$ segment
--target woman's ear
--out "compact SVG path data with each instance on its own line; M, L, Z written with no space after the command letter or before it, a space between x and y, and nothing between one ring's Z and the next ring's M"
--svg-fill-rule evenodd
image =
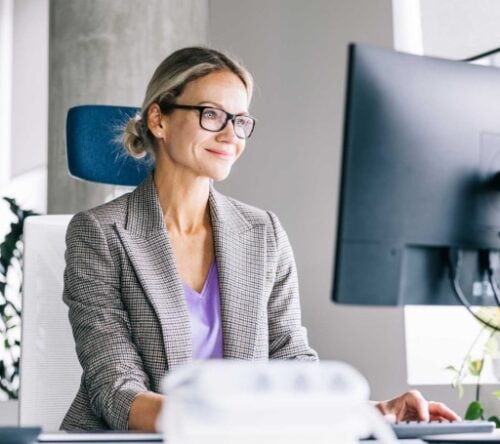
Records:
M162 114L159 106L157 103L153 103L148 109L147 118L147 125L149 130L150 130L154 137L159 138L163 138L165 129L162 120Z

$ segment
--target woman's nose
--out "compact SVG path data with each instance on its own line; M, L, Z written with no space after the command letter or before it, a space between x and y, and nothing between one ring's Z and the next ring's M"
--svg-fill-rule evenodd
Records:
M235 133L234 128L234 124L232 120L229 120L226 125L219 133L221 140L229 141L233 143L238 141L238 139Z

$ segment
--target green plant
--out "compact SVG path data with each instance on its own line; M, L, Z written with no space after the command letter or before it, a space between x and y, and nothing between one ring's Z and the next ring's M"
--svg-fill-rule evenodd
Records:
M37 213L21 209L14 199L3 197L8 202L10 210L16 219L10 226L10 230L0 245L0 391L7 395L11 399L17 399L19 384L20 331L21 313L21 302L22 260L23 246L22 241L24 221L27 217Z
M481 377L484 367L485 360L487 356L497 360L500 356L500 353L496 336L497 332L484 325L476 337L471 344L459 367L451 365L445 368L453 373L452 386L456 388L460 399L464 394L463 384L466 377L470 375L476 378L475 389L475 399L469 403L464 416L466 420L486 419L496 423L497 428L500 428L500 417L493 415L488 417L481 401ZM500 309L495 308L491 309L481 309L479 315L495 325L499 325ZM496 399L500 399L500 391L495 391L491 393ZM479 345L481 346L478 354L477 350ZM484 340L485 333L487 336Z

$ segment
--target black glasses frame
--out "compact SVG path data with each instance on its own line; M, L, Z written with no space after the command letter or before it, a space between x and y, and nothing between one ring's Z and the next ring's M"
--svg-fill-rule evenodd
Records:
M252 117L247 115L237 114L233 114L226 111L221 108L216 107L207 105L186 105L171 103L165 104L159 103L161 111L165 113L173 109L194 110L199 111L199 124L201 128L207 131L212 132L219 132L225 129L225 128L230 120L233 124L233 130L236 136L237 137L244 140L248 139L252 134L255 128L256 120ZM226 116L225 122L223 124L220 129L216 130L205 128L202 123L202 118L203 112L207 109L215 109L223 112ZM247 137L241 137L234 131L235 125L235 119L238 117L245 117L251 119L253 123L253 125Z

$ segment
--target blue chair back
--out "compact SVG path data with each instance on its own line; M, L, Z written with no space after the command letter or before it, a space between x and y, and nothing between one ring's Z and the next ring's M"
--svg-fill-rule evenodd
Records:
M69 173L74 177L88 181L106 184L126 186L137 186L149 173L154 166L150 155L142 159L136 159L126 154L119 141L120 134L124 124L133 116L139 112L139 108L118 106L98 105L84 105L71 108L68 112L66 129L67 139L67 153Z

